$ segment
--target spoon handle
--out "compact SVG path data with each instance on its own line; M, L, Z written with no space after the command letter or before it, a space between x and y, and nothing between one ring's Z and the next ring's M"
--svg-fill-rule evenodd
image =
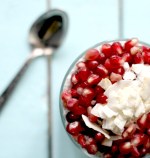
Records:
M28 61L27 59L23 66L11 82L1 95L0 98L0 111L1 111L3 107L5 102L7 101L10 96L10 95L16 86L18 82L26 70L28 66L31 61L32 58L28 58Z

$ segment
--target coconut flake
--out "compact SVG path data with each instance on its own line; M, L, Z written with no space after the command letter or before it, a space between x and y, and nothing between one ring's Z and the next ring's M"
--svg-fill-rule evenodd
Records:
M109 118L111 119L107 119L103 120L102 128L105 129L113 131L114 127L115 129L114 118Z
M102 143L102 145L110 147L112 146L113 141L118 140L122 138L121 136L111 136L110 139L105 138Z
M140 74L142 70L144 65L142 64L132 64L131 70L135 72L136 74Z
M130 67L128 63L129 62L124 62L123 67L125 71L130 69Z
M102 111L103 109L103 113L108 117L106 118L112 118L113 116L117 116L117 113L112 110L106 105L104 107L103 105Z
M120 115L118 115L114 120L114 124L121 130L123 130L126 123L126 120Z
M114 142L110 139L104 139L102 143L101 144L105 146L111 147L112 146L112 142Z
M123 79L126 80L134 80L136 77L135 73L132 71L129 70L125 72L123 76Z
M85 123L87 127L91 128L98 132L102 133L106 138L110 139L110 137L107 131L106 131L100 127L96 124L90 122L87 116L83 115L82 114L82 118Z
M146 111L145 112L145 107L143 103L143 102L136 108L135 115L137 117L137 119L140 115L145 113Z
M98 103L92 108L91 112L92 114L103 119L107 117L106 116L103 111L103 107L105 106L99 103Z
M105 90L112 85L111 81L107 78L105 78L101 80L98 84L100 86Z
M134 114L133 109L129 108L128 109L124 109L122 110L123 114L129 118L132 118L133 116L133 112Z

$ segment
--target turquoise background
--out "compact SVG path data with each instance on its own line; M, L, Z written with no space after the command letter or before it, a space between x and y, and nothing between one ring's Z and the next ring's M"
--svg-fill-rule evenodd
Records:
M70 20L68 34L63 44L53 57L52 62L52 91L53 139L53 158L87 158L79 149L77 149L68 137L63 127L60 116L59 109L59 92L63 78L68 68L75 58L86 49L99 42L106 40L110 40L119 38L119 11L118 0L53 0L51 3L51 7L61 9L67 12ZM47 79L46 72L47 66L45 57L41 57L33 61L25 74L22 78L19 84L0 115L0 158L47 158L48 156L47 127L48 129L47 120L46 87ZM47 10L46 1L42 0L1 0L0 7L0 93L2 93L24 62L31 50L28 41L28 31L34 20ZM124 0L124 14L123 18L124 28L124 38L138 37L141 40L150 43L150 23L149 19L150 15L150 0Z

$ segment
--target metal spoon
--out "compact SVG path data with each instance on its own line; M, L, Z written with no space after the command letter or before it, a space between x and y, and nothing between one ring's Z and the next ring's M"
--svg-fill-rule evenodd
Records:
M50 63L50 58L51 56L60 45L65 37L68 25L68 18L65 12L62 11L57 9L53 9L53 10L48 11L41 16L35 21L30 30L29 37L29 41L33 49L31 53L28 57L23 66L14 78L9 85L0 96L0 111L3 109L4 105L9 98L11 94L16 86L18 82L23 75L23 74L33 59L42 56L47 56ZM51 130L52 118L51 105L50 88L48 87L48 114L48 128L49 150L48 148L49 154L49 158L52 158L51 136ZM49 74L50 76L50 72L49 71ZM49 70L50 71L50 67Z
M30 63L33 59L38 57L41 56L48 56L52 55L55 51L60 45L64 38L64 37L66 34L68 23L68 18L65 12L62 11L57 9L53 9L45 13L36 20L32 26L29 33L29 41L33 49L31 53L28 57L23 66L11 82L1 95L0 98L0 110L3 108L4 104L8 99L16 86L19 80L20 79Z

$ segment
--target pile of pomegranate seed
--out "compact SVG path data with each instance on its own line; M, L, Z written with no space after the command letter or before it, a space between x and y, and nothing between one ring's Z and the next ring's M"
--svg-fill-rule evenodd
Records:
M123 64L127 61L131 67L132 64L146 64L150 65L150 47L139 44L139 40L135 38L127 41L123 43L118 42L108 43L104 43L98 50L97 48L89 49L82 58L82 60L78 61L75 66L75 70L71 75L69 82L70 82L70 86L62 91L61 97L66 113L66 118L67 124L66 129L69 134L80 144L82 148L86 149L89 154L94 154L102 153L104 158L141 158L150 153L150 112L146 113L141 116L136 120L125 126L125 128L122 134L121 139L114 140L111 147L102 145L103 140L104 142L105 136L101 133L96 131L86 126L82 118L82 115L86 115L89 119L91 123L99 124L102 120L91 113L91 109L98 103L105 105L107 102L107 97L108 96L104 95L105 90L98 84L103 78L108 78L113 85L116 81L123 80L123 75L125 71ZM106 131L111 135L115 136L115 134L110 131Z

